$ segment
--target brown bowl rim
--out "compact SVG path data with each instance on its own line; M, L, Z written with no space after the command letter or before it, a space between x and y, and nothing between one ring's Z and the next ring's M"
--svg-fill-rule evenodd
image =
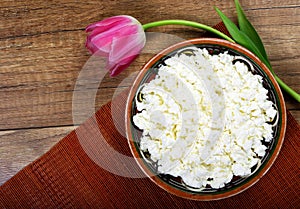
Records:
M163 50L151 58L142 68L136 78L130 90L126 105L126 114L125 118L126 132L128 142L131 152L142 171L156 184L168 192L181 197L194 200L200 200L204 201L221 199L236 195L248 189L264 176L270 168L276 159L279 153L283 143L286 129L286 108L283 96L279 86L271 71L250 51L238 44L221 39L215 38L197 38L195 39L187 40L173 45ZM146 72L159 60L164 56L180 48L196 44L206 44L217 45L229 48L247 56L255 62L267 75L272 84L275 89L279 99L282 120L281 129L279 133L278 140L273 153L260 172L254 177L239 187L226 192L226 191L219 194L196 194L184 192L169 185L151 172L140 156L135 146L134 141L132 138L131 125L131 108L134 97L140 83Z

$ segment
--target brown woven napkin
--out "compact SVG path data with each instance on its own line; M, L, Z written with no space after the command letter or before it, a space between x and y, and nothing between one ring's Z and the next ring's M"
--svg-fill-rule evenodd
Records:
M231 207L238 208L300 208L300 126L287 110L287 128L285 140L281 151L277 159L266 175L253 186L247 190L235 196L221 200L205 202L184 199L168 193L157 186L147 178L132 178L119 176L108 171L98 164L113 165L121 171L133 173L137 176L142 174L135 162L123 163L117 155L113 156L103 142L107 142L112 148L126 156L131 156L126 138L122 136L118 130L124 130L124 123L125 105L128 91L125 91L113 100L115 114L119 119L114 120L111 113L111 102L101 107L94 116L90 118L78 128L65 137L48 152L22 170L0 187L0 208L227 208ZM223 26L217 25L218 30L224 30ZM89 150L87 156L87 147L93 147ZM120 122L114 125L114 121Z

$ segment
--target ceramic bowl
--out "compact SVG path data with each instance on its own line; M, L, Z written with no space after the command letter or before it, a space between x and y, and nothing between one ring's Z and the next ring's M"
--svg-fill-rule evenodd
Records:
M176 44L164 50L156 55L145 64L136 78L131 88L128 99L126 109L126 130L128 142L132 153L138 164L147 176L156 184L165 190L180 197L197 200L213 200L225 198L235 195L247 189L253 185L266 174L269 169L274 162L279 153L284 140L286 125L286 109L282 93L274 77L267 67L252 53L240 45L223 40L214 38L201 38L186 41ZM132 117L137 113L136 106L134 99L139 90L141 85L148 82L156 76L158 67L163 63L165 59L173 55L179 51L182 51L192 46L200 48L206 48L210 54L216 54L227 51L231 55L241 57L249 67L253 74L260 74L263 78L263 85L268 91L268 98L274 103L278 110L277 118L277 122L273 129L274 132L272 141L266 145L268 149L265 156L262 158L261 165L255 172L251 175L244 178L238 177L234 177L231 182L224 187L219 189L215 189L208 187L200 191L195 190L187 186L182 182L181 178L163 174L156 173L156 166L154 162L150 163L148 154L140 150L140 137L142 132L133 124Z

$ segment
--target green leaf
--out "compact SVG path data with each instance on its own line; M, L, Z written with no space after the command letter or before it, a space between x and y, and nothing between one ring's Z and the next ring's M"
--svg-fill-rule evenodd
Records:
M238 42L242 41L243 38L241 37L240 32L237 26L225 15L216 7L215 8L215 9L219 15L226 27L233 39Z
M256 45L249 37L249 36L242 31L240 31L240 34L243 38L246 43L247 44L238 43L240 44L252 52L267 66L274 75L274 72L269 61L264 57Z
M235 0L235 2L237 13L239 26L240 30L244 32L253 42L257 47L263 56L268 60L267 54L261 39L260 38L257 32L253 26L247 18L238 0Z
M215 7L216 10L220 17L221 18L230 34L236 42L249 50L257 56L272 72L273 74L273 71L269 62L267 58L264 57L259 49L256 45L250 38L247 34L242 31L240 31L236 25L225 15L217 8Z
M238 28L234 23L217 8L215 8L233 39L239 44L243 46L254 53L270 70L273 74L276 80L279 84L281 88L294 98L300 103L300 95L292 89L285 84L274 72L270 63L267 57L267 55L262 42L259 36L254 28L251 24L247 19L238 1L239 0L235 0L238 15L238 19L240 30Z

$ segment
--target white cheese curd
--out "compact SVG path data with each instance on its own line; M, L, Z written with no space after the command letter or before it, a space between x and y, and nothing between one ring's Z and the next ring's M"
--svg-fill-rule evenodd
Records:
M143 131L140 141L140 150L150 153L150 158L158 164L158 172L175 176L180 176L186 185L196 188L201 188L209 185L213 188L219 188L223 187L232 180L233 176L245 177L251 174L251 168L259 163L261 159L265 154L267 148L262 142L270 142L273 133L272 125L266 122L273 121L277 113L272 102L268 100L267 91L262 84L262 77L251 73L243 62L237 61L233 63L234 57L225 52L218 55L210 55L206 49L192 47L193 55L187 55L183 53L175 55L165 61L166 65L159 67L157 76L148 83L143 85L140 91L143 100L136 99L138 113L133 116L133 121L136 126Z

